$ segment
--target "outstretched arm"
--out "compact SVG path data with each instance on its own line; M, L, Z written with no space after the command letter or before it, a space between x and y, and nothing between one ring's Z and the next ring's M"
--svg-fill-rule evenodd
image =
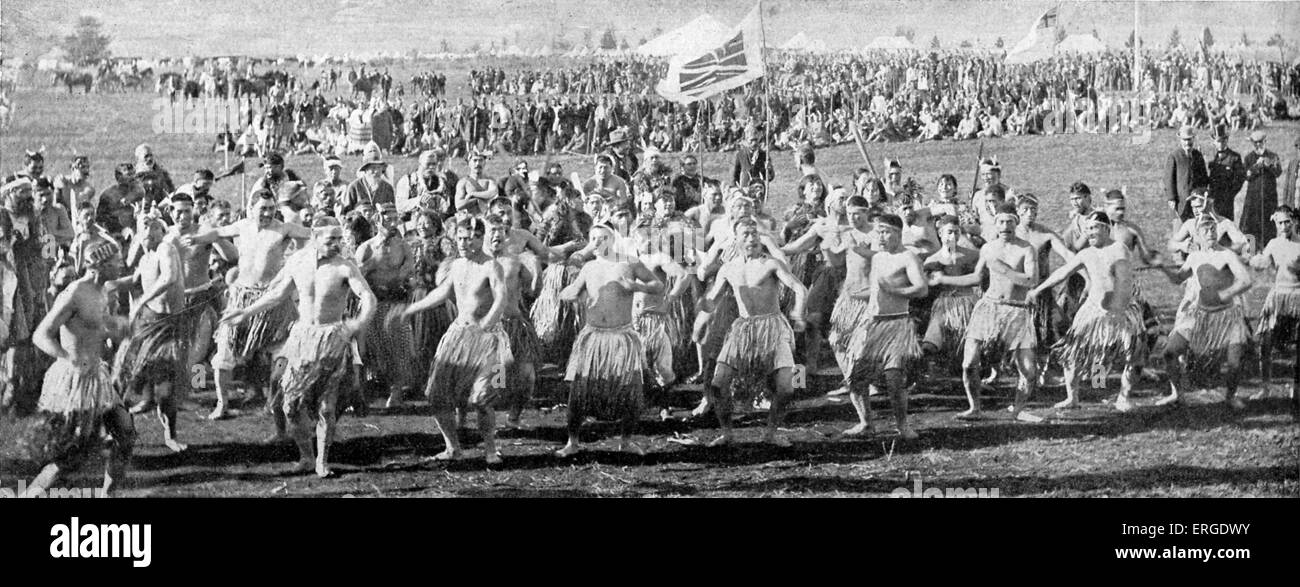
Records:
M883 282L877 286L881 289L891 294L914 299L927 296L929 288L923 272L920 260L913 254L908 254L905 260L904 268L908 276L910 285L904 286L894 286Z
M1085 265L1081 255L1076 255L1055 271L1042 283L1032 289L1027 293L1027 297L1032 298L1062 282Z
M1224 255L1228 260L1228 266L1235 278L1233 285L1219 292L1220 299L1226 303L1235 297L1249 290L1253 283L1253 279L1250 272L1246 266L1236 254Z
M291 292L295 286L292 276L284 273L291 267L287 264L281 271L282 275L273 280L273 286L264 293L257 301L243 309L229 309L221 319L223 323L228 322L238 324L250 317L269 310L289 299Z
M449 297L452 291L452 280L443 278L434 289L421 299L407 307L404 311L404 316L409 317L415 314L438 306L444 303Z

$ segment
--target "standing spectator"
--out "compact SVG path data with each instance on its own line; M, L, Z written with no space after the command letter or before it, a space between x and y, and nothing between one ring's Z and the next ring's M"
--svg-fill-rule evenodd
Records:
M1207 187L1209 183L1207 167L1202 154L1194 146L1195 139L1193 128L1183 124L1178 133L1180 148L1171 153L1167 159L1165 174L1165 189L1169 207L1178 213L1181 219L1185 221L1191 218L1193 212L1186 201L1192 189L1198 187Z
M701 203L701 197L705 181L711 181L700 172L698 157L688 154L681 158L681 170L677 177L672 180L671 184L675 192L675 209L679 211L690 210Z
M765 183L775 180L774 168L766 150L762 149L760 141L762 131L757 125L752 125L745 130L745 142L736 152L733 164L732 175L733 184L747 186L755 182Z
M1277 179L1282 171L1277 154L1264 148L1266 136L1262 131L1255 131L1249 136L1254 150L1245 155L1244 163L1246 167L1247 187L1240 228L1244 233L1255 236L1256 248L1261 248L1276 236L1274 224L1268 220L1278 204Z
M86 155L78 155L73 158L71 165L71 173L57 176L54 182L58 202L70 210L75 209L83 203L93 201L96 193L95 189L90 183L90 161Z
M1214 135L1217 151L1215 156L1208 166L1209 193L1215 206L1215 210L1218 215L1230 219L1234 219L1235 199L1246 179L1246 170L1240 154L1228 147L1229 133L1226 126L1221 125L1216 127Z
M1288 164L1282 197L1283 203L1287 204L1295 208L1300 208L1300 134L1298 134L1294 141L1293 146L1296 150L1296 157Z

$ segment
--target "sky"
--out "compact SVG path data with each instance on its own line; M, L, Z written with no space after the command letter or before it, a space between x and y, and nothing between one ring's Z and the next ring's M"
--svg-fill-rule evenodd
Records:
M373 54L381 52L438 52L445 40L453 51L461 51L473 44L509 43L527 49L538 47L557 34L578 44L588 32L594 43L607 28L633 46L660 30L670 30L706 13L727 24L735 24L756 4L751 0L303 0L0 0L0 46L8 56L33 56L49 48L51 40L69 34L78 15L91 15L103 21L115 55L148 57L224 55ZM978 46L991 46L1000 36L1009 48L1023 36L1041 13L1059 2L1061 23L1069 33L1096 33L1109 46L1122 47L1133 25L1134 1L1060 2L1045 0L763 0L769 45L779 45L801 31L834 49L861 47L877 36L892 35L899 26L915 30L915 42L926 46L934 35L948 48L968 39ZM1206 1L1140 2L1141 24L1145 41L1165 43L1176 26L1189 45L1207 25L1218 43L1238 43L1243 33L1259 44L1277 32L1300 46L1300 2Z

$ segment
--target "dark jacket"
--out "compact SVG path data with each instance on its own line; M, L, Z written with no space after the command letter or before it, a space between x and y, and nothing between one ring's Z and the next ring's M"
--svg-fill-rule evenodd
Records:
M1208 171L1205 161L1199 150L1193 148L1189 154L1178 148L1167 158L1164 181L1167 200L1175 203L1181 211L1180 216L1185 220L1191 218L1191 209L1186 203L1187 198L1192 190L1197 187L1205 187L1209 185Z

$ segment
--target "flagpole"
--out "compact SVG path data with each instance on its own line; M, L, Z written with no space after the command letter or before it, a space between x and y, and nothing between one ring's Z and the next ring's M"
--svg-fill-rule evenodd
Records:
M769 197L768 191L771 180L770 175L767 171L767 167L772 166L771 159L770 136L772 115L770 105L770 79L766 51L766 39L765 20L763 16L762 0L758 0L757 6L759 13L761 52L764 72L763 79L765 120L764 131L764 159L762 171L764 179L764 200Z
M1140 48L1139 21L1139 4L1138 0L1134 0L1133 60L1132 83L1136 98L1140 89L1141 76L1140 69Z

